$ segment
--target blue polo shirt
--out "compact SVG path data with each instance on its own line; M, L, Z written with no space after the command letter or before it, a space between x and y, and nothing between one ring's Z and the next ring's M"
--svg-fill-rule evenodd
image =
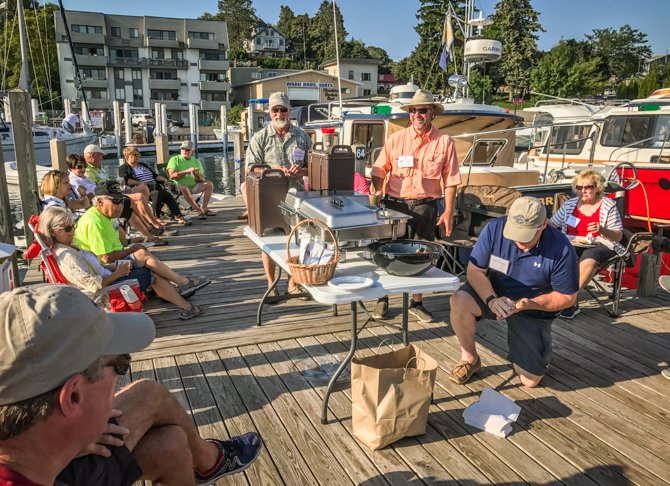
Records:
M522 298L532 298L555 291L567 295L575 294L579 289L579 268L577 255L569 240L558 230L550 226L545 228L537 245L524 254L513 241L503 237L503 229L507 220L506 216L490 221L480 235L470 257L470 262L480 268L489 270L488 276L497 295L504 296L516 301ZM506 275L489 267L491 254L509 262ZM536 311L523 311L536 317L548 319L555 317L555 313Z

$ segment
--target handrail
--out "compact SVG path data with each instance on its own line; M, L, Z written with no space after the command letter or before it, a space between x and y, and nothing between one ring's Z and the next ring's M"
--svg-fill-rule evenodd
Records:
M637 141L633 142L629 144L613 149L607 162L612 162L612 157L615 152L622 149L632 147L640 143L646 142L657 138L664 137L664 143L659 148L662 150L667 140L667 134L659 134ZM618 161L622 154L620 154L614 162ZM646 147L652 149L658 147Z

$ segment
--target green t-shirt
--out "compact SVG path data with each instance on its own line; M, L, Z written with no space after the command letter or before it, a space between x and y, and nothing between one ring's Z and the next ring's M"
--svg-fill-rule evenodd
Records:
M109 180L109 178L104 170L102 166L97 168L87 162L87 167L85 171L85 177L87 178L96 184L103 181Z
M97 208L93 207L86 211L77 223L74 236L74 243L82 249L88 251L92 252L99 257L114 251L122 250L123 246L115 229L112 220L103 215Z
M168 163L166 171L170 169L180 172L188 169L192 167L198 169L204 176L204 172L201 163L192 156L188 161L183 156L179 155L171 158ZM192 174L186 174L181 179L177 179L174 181L189 188L193 187L198 183Z

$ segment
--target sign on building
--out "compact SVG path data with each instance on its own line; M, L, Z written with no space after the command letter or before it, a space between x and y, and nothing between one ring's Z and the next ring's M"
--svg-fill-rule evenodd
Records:
M287 87L306 88L334 88L334 83L327 83L305 82L295 82L287 81L286 84Z

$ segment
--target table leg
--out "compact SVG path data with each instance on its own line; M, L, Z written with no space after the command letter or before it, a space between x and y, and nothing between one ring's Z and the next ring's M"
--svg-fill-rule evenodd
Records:
M272 284L265 293L260 302L257 313L257 326L261 326L262 311L265 301L270 293L277 285L281 277L282 273L282 269L278 266L278 270L276 279L274 280Z
M337 317L338 315L337 303L332 306L333 317Z
M403 304L402 325L403 341L405 346L409 346L408 323L409 293L403 293Z
M341 374L352 359L356 350L357 340L357 302L353 301L351 304L351 343L349 353L339 367L331 379L324 395L322 407L321 421L322 425L327 423L327 418L328 402L331 391Z

